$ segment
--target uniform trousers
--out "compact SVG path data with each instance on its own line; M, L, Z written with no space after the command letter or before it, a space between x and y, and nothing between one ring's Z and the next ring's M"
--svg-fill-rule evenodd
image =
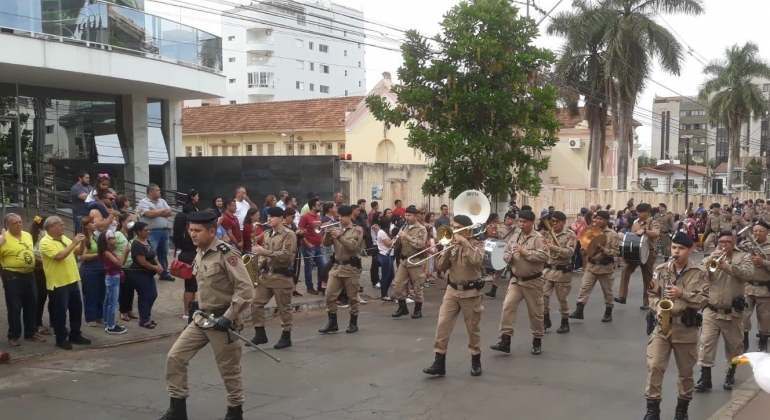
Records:
M744 312L743 325L743 332L751 332L752 326L751 317L756 309L757 319L759 333L764 336L770 336L770 297L764 297L748 296L747 294L746 299L748 306Z
M414 292L414 301L418 303L423 302L423 290L426 276L424 264L408 267L409 264L404 260L397 268L394 281L395 281L396 297L399 300L403 300L407 298L409 284L411 281Z
M459 314L462 312L469 338L468 343L468 347L471 355L476 355L481 353L481 337L479 325L484 308L481 304L482 296L478 296L463 298L451 293L448 286L443 299L439 311L435 342L433 347L434 353L446 354L449 340Z
M168 353L166 368L166 379L168 392L172 398L185 399L189 394L187 375L187 368L190 361L203 347L210 343L215 356L216 363L227 391L228 406L232 407L244 404L242 376L240 363L242 352L240 340L236 339L230 339L228 332L218 331L211 329L201 329L191 322L183 331Z
M703 321L700 339L699 362L702 367L714 367L720 333L724 340L726 362L729 364L732 358L743 354L743 333L742 325L743 319L741 313L733 314L732 319L725 320L717 319L716 313L709 309L705 309L703 316Z
M659 237L662 247L662 255L665 257L671 257L671 248L672 240L669 232L665 233L661 232Z
M534 338L541 338L544 336L543 295L543 277L538 279L527 281L527 286L522 286L518 283L510 283L504 302L499 330L501 334L513 336L516 321L518 308L521 301L524 300L526 304L532 333Z
M619 290L618 297L625 300L628 296L628 291L631 274L635 271L637 267L641 268L643 280L643 306L649 306L648 290L651 284L653 273L655 266L656 256L654 251L651 249L646 264L641 264L633 262L627 262L621 274L621 284Z
M563 282L557 282L546 279L544 282L543 296L544 304L544 314L550 314L550 297L555 292L559 305L559 310L562 318L567 318L569 315L569 310L568 297L571 291L572 287L571 281ZM545 277L550 277L548 272L553 270L546 270ZM562 273L559 273L554 276L558 276Z
M670 357L673 352L678 372L678 398L689 401L693 399L694 383L693 372L698 356L697 343L672 343L670 336L666 338L655 332L652 336L647 347L647 383L645 395L647 399L662 400L662 386L665 372L669 364Z
M604 296L605 308L614 308L613 291L615 277L614 273L596 274L586 270L583 276L581 286L577 300L577 302L586 305L598 280Z
M276 304L281 321L283 331L291 331L293 326L293 316L291 303L293 288L277 288L267 287L263 284L259 284L255 290L255 296L252 302L251 307L252 319L254 327L264 327L265 321L264 307L269 302L271 298L275 297Z
M703 248L704 252L708 252L709 249L711 244L715 242L717 238L716 237L715 232L714 234L713 232L708 235L703 242Z
M330 274L328 278L327 287L325 295L326 307L328 313L337 314L337 305L336 300L341 293L345 291L348 297L348 302L350 306L350 315L358 315L359 311L359 301L358 297L359 285L359 276L351 277L340 277Z

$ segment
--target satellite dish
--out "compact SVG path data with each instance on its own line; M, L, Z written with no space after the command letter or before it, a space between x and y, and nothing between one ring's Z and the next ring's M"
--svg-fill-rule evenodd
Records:
M704 162L704 159L702 157L698 156L695 156L691 158L694 163L700 164Z

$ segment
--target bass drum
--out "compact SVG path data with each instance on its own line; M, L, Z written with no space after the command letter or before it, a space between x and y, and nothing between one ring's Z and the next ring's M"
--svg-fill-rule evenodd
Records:
M620 257L627 262L643 264L647 262L650 250L649 245L645 236L639 236L633 233L625 233L619 247Z
M497 271L505 269L507 265L504 259L504 252L507 245L507 241L496 239L488 239L484 241L484 257L482 265L483 268L491 269Z

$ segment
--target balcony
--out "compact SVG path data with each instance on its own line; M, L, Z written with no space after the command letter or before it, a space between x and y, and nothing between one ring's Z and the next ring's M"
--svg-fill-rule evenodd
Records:
M275 61L271 54L256 54L248 53L247 56L247 65L250 67L274 67Z
M272 29L268 28L252 28L247 30L246 43L247 49L246 47L247 52L252 53L264 54L265 52L274 52L274 39L272 35Z

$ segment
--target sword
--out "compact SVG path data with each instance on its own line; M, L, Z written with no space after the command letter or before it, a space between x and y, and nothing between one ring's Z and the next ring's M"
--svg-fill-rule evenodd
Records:
M269 357L277 363L281 363L281 359L273 355L257 345L256 345L246 338L240 334L232 330L228 330L227 333L235 336L239 339L244 342L248 345L256 349ZM217 322L217 318L215 318L213 314L207 314L201 310L195 311L195 315L201 315L205 320L203 325L198 325L196 322L196 326L197 326L203 329L213 329L213 327Z

